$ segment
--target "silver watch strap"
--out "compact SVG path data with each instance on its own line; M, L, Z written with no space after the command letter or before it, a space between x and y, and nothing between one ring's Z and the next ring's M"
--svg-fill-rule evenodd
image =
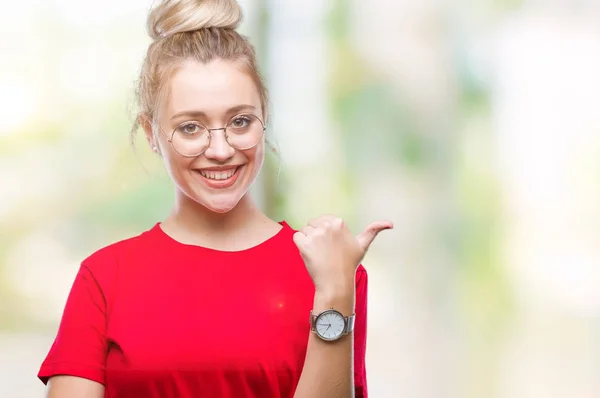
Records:
M354 313L353 315L345 317L344 318L345 322L346 320L346 328L344 332L345 333L347 334L353 332L355 324L355 319L356 315Z

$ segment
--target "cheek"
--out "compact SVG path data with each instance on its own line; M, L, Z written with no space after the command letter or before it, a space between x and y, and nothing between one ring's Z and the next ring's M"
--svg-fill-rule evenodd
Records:
M266 145L262 144L258 147L257 146L256 155L256 160L255 160L258 165L262 166L263 163L265 158L265 146Z
M257 175L260 171L264 162L265 156L265 147L263 143L254 148L252 153L247 153L247 157L253 161L253 175Z
M168 173L174 181L180 185L177 181L181 181L183 173L187 171L190 165L194 158L186 158L181 156L174 152L170 149L165 153L163 153L163 159Z

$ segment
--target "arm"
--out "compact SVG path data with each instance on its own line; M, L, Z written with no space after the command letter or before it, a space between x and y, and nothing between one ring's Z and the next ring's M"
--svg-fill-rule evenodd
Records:
M340 380L334 384L351 386L353 374L355 398L368 398L365 363L366 341L368 274L361 264L356 272L356 302L354 306L356 317L354 333L347 335L333 344L342 345L342 348L334 347L339 355L339 362L332 366L332 360L338 357L333 349L333 354L326 351L332 344L324 342L312 333L309 341L303 374L303 378L312 381L302 382L302 377L300 384L310 386L317 391L323 391L325 396L332 396L333 392L327 390L335 378ZM336 308L343 305L344 297L337 303L333 303L336 299L330 300L330 305L324 304L327 298L315 296L314 305L317 312L332 307ZM332 379L323 377L324 386L315 386L313 381L319 379L319 374L324 375L328 374L330 366L342 371ZM305 395L310 396L310 392L305 392L297 388L297 397ZM347 360L349 356L348 351L353 348L353 359ZM351 396L350 392L346 391L339 395L346 397ZM354 366L354 372L352 372L352 362ZM319 364L324 369L318 369ZM350 309L346 314L352 313ZM308 350L311 350L309 355Z
M56 338L50 350L39 371L38 376L42 382L47 383L47 398L74 398L79 397L100 398L104 397L104 372L107 343L105 334L106 324L106 301L97 279L86 265L82 265L74 281L65 306Z
M356 294L355 280L360 262L364 257L368 248L379 232L393 227L392 222L382 221L371 223L362 233L354 237L341 219L330 216L323 216L314 220L294 234L294 239L315 286L313 309L316 313L332 307L345 315L353 314ZM353 397L355 393L353 365L354 357L353 334L348 334L333 342L322 341L312 333L310 334L304 366L295 393L294 398L342 398ZM362 378L359 390L363 397L366 395L366 384ZM366 298L363 294L361 304L363 311L366 307ZM365 337L366 330L362 331L361 340ZM367 329L364 321L360 328ZM366 289L361 289L361 293L366 293ZM359 372L364 374L364 367ZM364 349L360 355L364 356Z
M48 383L47 398L74 398L78 397L95 398L104 398L105 388L101 383L79 377L62 375L61 375L51 377Z
M303 369L294 397L299 398L345 398L353 396L353 333L346 335L334 342L328 342L321 340L315 333L310 333L306 357ZM348 286L329 291L316 291L314 299L314 311L319 312L332 307L345 314L352 315L354 307L354 281L348 281Z

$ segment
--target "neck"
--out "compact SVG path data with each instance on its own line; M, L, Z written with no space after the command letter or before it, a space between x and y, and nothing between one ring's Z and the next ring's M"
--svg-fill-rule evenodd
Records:
M266 217L253 202L247 193L233 209L225 213L216 213L208 209L202 205L194 201L179 191L176 196L176 201L172 211L165 223L170 224L189 233L207 236L216 236L229 234L233 231L243 230L260 222L264 222Z

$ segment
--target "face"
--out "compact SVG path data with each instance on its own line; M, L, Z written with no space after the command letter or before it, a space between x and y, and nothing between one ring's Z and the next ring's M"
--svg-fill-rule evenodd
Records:
M179 192L212 211L222 213L232 210L246 194L260 171L264 160L264 134L256 145L248 149L236 149L229 144L222 128L232 122L234 126L243 127L247 122L244 115L254 115L264 122L259 92L250 77L239 69L234 62L216 60L206 64L190 61L183 64L173 76L170 83L169 100L159 111L157 123L161 128L146 128L146 134L151 146L157 146L164 160L167 171L174 182ZM176 129L183 139L174 141L178 150L182 140L203 127L210 129L210 140L204 140L208 145L201 155L185 156L175 151L169 140ZM234 142L232 134L229 142Z

